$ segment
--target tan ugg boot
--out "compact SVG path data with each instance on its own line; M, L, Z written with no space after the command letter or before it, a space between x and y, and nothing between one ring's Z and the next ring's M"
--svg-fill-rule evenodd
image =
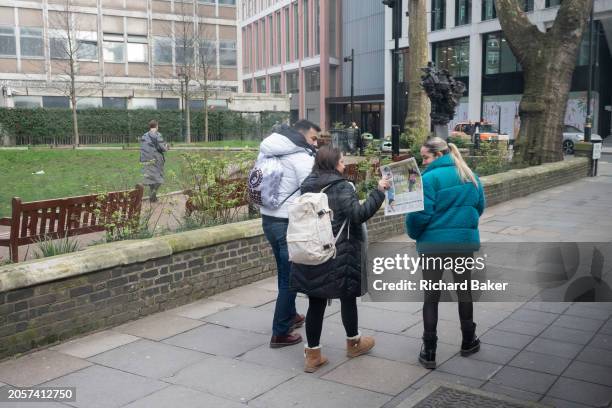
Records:
M328 359L321 354L321 345L316 347L312 348L305 347L305 358L304 371L308 373L312 373L316 371L321 367L328 363Z
M353 358L361 355L366 353L372 349L375 345L375 341L373 337L369 336L362 336L361 333L356 336L347 338L347 357Z

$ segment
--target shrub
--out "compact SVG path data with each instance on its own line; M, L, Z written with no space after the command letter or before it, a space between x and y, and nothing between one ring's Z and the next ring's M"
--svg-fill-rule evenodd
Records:
M78 251L79 247L78 239L66 236L60 239L54 239L47 237L37 241L37 248L34 253L34 258L39 259Z

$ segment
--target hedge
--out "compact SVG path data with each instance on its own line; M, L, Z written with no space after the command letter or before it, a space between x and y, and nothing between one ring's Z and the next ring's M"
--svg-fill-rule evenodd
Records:
M133 143L146 131L148 122L153 119L159 120L160 129L166 140L175 142L184 140L181 136L181 110L125 110L100 108L102 109L84 109L77 112L80 138L82 144L116 143ZM53 144L72 144L72 113L70 109L44 109L0 108L0 130L18 145ZM209 140L248 139L260 139L266 135L277 121L281 122L289 116L286 112L261 112L261 114L254 114L229 111L209 111ZM204 115L202 111L191 111L192 141L203 141L203 123Z

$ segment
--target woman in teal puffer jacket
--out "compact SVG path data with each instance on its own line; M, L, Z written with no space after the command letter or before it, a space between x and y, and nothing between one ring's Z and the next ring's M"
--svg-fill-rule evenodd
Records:
M454 266L459 258L472 258L474 252L480 249L480 240L478 228L479 219L485 208L484 190L478 178L464 161L456 146L437 137L428 140L421 148L422 163L428 167L422 174L424 194L424 211L408 214L406 218L406 229L409 236L417 241L417 251L433 262L424 262L423 271L423 279L435 282L440 282L444 269L435 259L442 259L444 264L451 257ZM424 343L418 359L425 368L436 368L435 357L437 342L438 305L441 294L439 290L426 290L423 309ZM459 314L463 338L461 348L461 355L466 356L478 351L481 343L475 335L476 325L473 321L473 305L468 283L468 290L458 290L459 306ZM454 282L470 281L470 269L465 270L453 269Z

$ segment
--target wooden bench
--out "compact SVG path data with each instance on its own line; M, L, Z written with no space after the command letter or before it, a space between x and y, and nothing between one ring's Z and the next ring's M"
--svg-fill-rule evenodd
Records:
M106 230L110 223L121 227L121 223L130 220L139 219L143 194L143 185L137 185L134 190L119 191L107 193L29 202L22 202L20 198L16 197L12 199L12 216L8 218L0 218L0 226L10 226L10 231L6 233L0 233L0 246L9 247L12 262L18 262L18 247L38 242L47 239L56 239Z

